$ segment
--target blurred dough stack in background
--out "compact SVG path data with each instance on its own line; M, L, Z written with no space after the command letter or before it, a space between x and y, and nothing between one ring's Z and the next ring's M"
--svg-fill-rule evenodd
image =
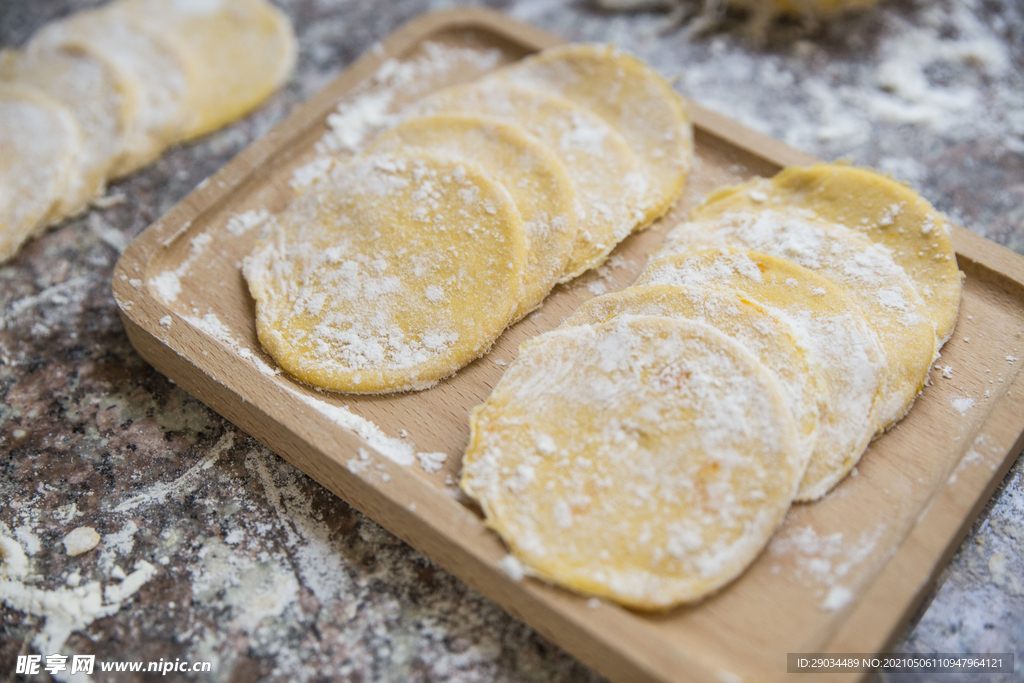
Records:
M661 10L669 12L662 29L671 30L688 23L688 29L695 33L718 27L723 24L728 9L736 9L746 13L746 33L757 42L764 42L770 25L778 18L795 18L811 29L822 22L844 15L867 10L877 5L882 0L594 0L597 6L604 10L626 12Z
M117 0L98 9L79 12L52 23L37 32L21 50L0 50L0 262L10 259L30 235L77 214L105 192L107 181L129 174L156 159L168 146L208 133L248 113L279 87L291 72L295 62L295 38L289 18L264 0Z

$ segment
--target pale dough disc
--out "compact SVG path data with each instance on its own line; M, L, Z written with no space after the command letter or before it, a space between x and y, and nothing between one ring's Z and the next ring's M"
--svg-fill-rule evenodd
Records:
M893 425L907 413L923 387L930 367L937 355L936 331L923 302L904 270L895 264L887 252L856 232L816 217L813 213L791 207L781 206L744 213L729 213L681 224L669 234L659 256L681 252L689 249L721 246L744 248L785 259L819 274L841 287L863 310L876 332L886 355L888 370L885 390L876 415L883 430Z
M40 90L65 106L75 116L81 135L81 149L60 199L47 219L47 223L56 223L85 209L92 199L103 194L109 172L120 157L125 133L134 115L133 106L135 101L134 86L106 61L92 54L68 47L28 52L4 51L0 58L0 79L27 84Z
M413 106L407 115L414 116L436 113L467 113L491 116L519 125L555 153L563 163L575 187L581 210L576 241L561 281L565 282L602 263L615 246L631 232L644 215L637 209L645 181L634 155L623 137L597 115L560 97L507 84L487 81L440 91Z
M195 113L182 132L181 139L191 139L213 131L245 115L273 93L291 73L296 59L295 38L289 17L265 0L119 0L125 11L131 13L153 32L163 37L176 51L182 63L186 63L190 106Z
M81 11L47 25L34 35L26 48L29 52L50 51L66 47L80 49L94 55L99 55L120 72L120 76L131 81L136 98L133 117L126 128L121 156L110 170L109 177L120 177L144 166L159 156L166 147L178 139L186 112L187 87L184 62L159 34L146 29L142 22L120 3L114 1L98 10Z
M393 152L412 147L432 149L476 161L509 192L521 215L529 244L523 299L517 310L516 317L521 317L538 306L564 272L576 234L575 191L563 165L554 154L518 127L496 119L467 116L440 115L408 119L378 137L369 149L369 153Z
M25 86L0 83L0 262L6 261L16 253L24 241L45 224L45 219L63 192L81 144L77 122L65 107L41 92Z
M719 288L704 288L664 285L630 287L620 292L603 295L589 300L564 322L563 326L603 323L621 315L662 316L694 320L711 326L724 333L750 350L777 379L794 420L803 460L808 462L815 448L819 417L819 402L824 402L827 386L816 363L809 365L803 347L805 343L785 316L776 309L770 309L735 291Z
M245 261L242 269L256 303L257 334L262 345L289 374L309 384L337 392L380 393L427 388L480 356L510 322L520 300L526 260L526 237L519 214L507 192L476 164L417 149L416 156L392 155L370 156L337 166L297 197Z
M644 227L665 213L678 199L693 161L693 134L688 112L681 98L668 82L642 61L610 45L573 44L548 49L496 72L495 76L529 87L552 91L597 113L622 134L639 161L648 185L640 203L645 216L636 227Z
M925 304L930 318L935 324L940 347L951 336L957 320L962 287L961 276L946 219L923 198L907 186L873 171L842 164L820 164L806 168L796 167L786 169L770 179L757 178L743 185L716 192L690 215L694 219L723 213L779 206L794 206L811 210L822 218L851 228L888 250L894 261L905 270Z
M777 382L749 351L720 332L704 324L662 317L622 316L608 323L555 330L527 342L488 399L471 413L472 436L463 463L462 489L481 504L487 521L534 574L577 592L607 597L634 608L661 609L701 599L737 577L758 554L784 516L803 471L795 430Z
M733 249L713 249L688 252L652 262L637 280L637 285L664 284L703 287L721 286L740 291L767 307L777 309L786 315L803 340L809 363L820 372L826 386L825 400L819 402L819 428L814 452L796 497L799 502L819 499L846 475L857 463L879 426L875 414L886 378L886 360L874 331L858 305L832 282L788 261L753 252Z

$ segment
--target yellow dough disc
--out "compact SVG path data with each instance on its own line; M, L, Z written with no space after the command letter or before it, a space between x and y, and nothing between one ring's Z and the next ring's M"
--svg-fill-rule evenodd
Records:
M785 259L819 274L841 287L862 309L875 330L885 353L888 367L885 390L876 416L884 430L906 415L922 388L937 351L935 328L920 297L903 269L896 265L886 251L857 233L842 226L819 219L811 213L791 207L777 207L746 213L729 213L681 224L670 233L659 255L678 253L689 249L720 246L744 248Z
M476 161L509 192L521 215L529 246L523 299L517 310L517 319L537 307L562 275L576 236L575 193L562 163L541 144L517 127L494 119L469 116L443 115L409 119L378 137L369 149L369 153L393 152L412 147L431 149Z
M244 263L243 272L256 303L257 334L263 346L288 373L304 382L332 391L379 393L428 388L481 355L509 323L520 300L526 259L526 240L520 216L507 192L474 163L419 150L414 155L379 155L337 165L293 200Z
M195 117L186 123L181 138L190 139L215 130L245 115L273 93L286 79L294 67L296 56L295 38L289 17L265 0L119 0L127 11L173 46L183 64L187 65L189 100Z
M65 106L75 118L81 134L81 146L62 195L45 222L56 223L83 210L91 200L104 192L108 174L120 158L125 133L132 119L135 96L132 84L107 62L93 54L69 47L28 52L4 51L0 58L0 79L25 84L40 90Z
M679 197L693 160L693 135L688 113L682 100L668 82L642 61L610 45L574 44L548 49L501 70L494 75L528 87L551 91L594 111L621 133L638 159L648 184L641 202L644 217L637 227L645 226L666 212Z
M524 344L519 355L485 403L471 413L472 436L463 463L462 489L481 504L487 521L534 574L577 592L607 597L632 607L657 610L700 599L737 577L758 554L784 516L803 470L793 423L774 377L745 348L706 324L661 317L621 316L608 323L554 330Z
M962 287L961 279L947 221L925 199L905 185L871 170L833 163L786 169L770 179L755 179L743 185L715 192L690 215L694 220L723 213L784 206L794 206L814 211L819 217L855 230L887 249L895 262L905 270L925 304L930 318L935 324L940 347L951 336L957 320Z
M439 91L412 107L408 116L417 116L434 113L466 113L492 116L517 125L536 138L561 160L575 188L580 207L576 240L560 281L565 282L602 263L618 243L627 236L643 217L638 208L645 181L634 156L624 138L599 116L563 98L502 83L488 81Z
M110 178L123 176L149 163L180 135L187 90L183 64L174 51L160 36L149 31L119 3L115 2L98 9L79 12L49 24L33 36L25 50L31 53L58 50L64 48L77 49L99 56L119 72L119 78L130 81L132 88L122 94L136 97L132 107L133 115L126 125L121 154L109 172Z
M80 136L76 120L65 107L39 91L20 85L0 84L0 262L4 262L15 254L26 239L45 224L45 219L62 194L80 147Z
M803 460L808 462L816 444L819 416L818 401L825 401L826 385L817 366L808 364L802 339L783 314L768 308L735 291L717 288L704 288L663 285L631 287L619 292L588 299L562 326L602 323L622 315L662 316L688 319L707 324L724 333L750 350L778 381L795 423Z
M859 306L839 288L828 280L790 262L762 254L737 249L712 249L687 252L652 262L639 277L637 285L664 284L701 287L723 286L742 292L766 307L781 310L800 335L809 363L818 370L825 385L824 400L819 401L819 427L814 451L796 497L797 501L810 501L821 497L838 482L856 465L879 426L874 416L886 378L885 356L872 329Z

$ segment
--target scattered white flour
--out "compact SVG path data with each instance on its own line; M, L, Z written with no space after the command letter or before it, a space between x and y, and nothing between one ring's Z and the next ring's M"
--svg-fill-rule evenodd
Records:
M985 434L981 434L977 437L956 467L948 480L949 485L955 483L962 472L976 463L984 464L991 469L995 469L1000 463L1002 459L1002 454L998 444Z
M343 406L336 406L290 389L290 391L304 403L312 407L333 422L356 433L378 452L399 465L411 465L415 463L414 449L410 444L399 439L386 436L380 428L374 423L353 413Z
M369 80L356 89L355 96L341 103L326 120L330 129L317 146L319 153L356 152L370 136L397 122L399 106L395 104L396 94L409 99L425 94L459 67L476 69L480 73L493 69L501 60L501 51L494 49L485 50L448 46L428 41L422 45L422 55L414 59L400 62L393 59L386 60ZM300 187L315 179L324 169L318 166L308 165L298 170L292 180L292 184Z
M369 452L364 448L359 448L357 452L357 457L351 458L346 464L348 470L354 474L361 474L369 469Z
M97 619L111 616L120 610L124 602L138 591L156 572L156 568L147 562L140 560L131 574L126 575L119 585L108 584L105 589L99 581L90 581L82 585L45 590L22 582L29 575L27 559L20 545L12 539L0 536L0 599L11 609L44 619L44 624L31 641L37 652L46 655L60 652L71 632L84 630ZM72 584L81 582L80 575L78 581L71 579Z
M210 468L222 454L234 445L234 436L233 432L227 432L210 450L208 454L179 477L170 483L158 482L143 492L124 500L114 508L114 512L125 512L143 505L165 502L169 497L177 498L198 487L206 478L204 472ZM135 529L133 528L129 537L134 535ZM134 523L129 523L134 528Z
M975 400L970 397L955 397L951 399L951 406L963 416L975 406Z
M811 525L800 527L784 528L777 532L769 544L768 551L772 557L792 559L794 576L809 588L814 588L817 596L825 596L825 604L838 604L845 591L852 597L851 591L838 585L841 580L857 583L857 569L875 549L884 528L880 527L871 532L863 531L858 539L847 538L841 533L819 535ZM835 610L847 603L843 602Z
M847 605L853 599L853 594L850 589L840 586L836 586L830 590L822 605L822 609L826 611L838 611Z
M170 315L166 315L158 320L160 325L166 328L170 328L173 321Z
M351 412L345 407L332 405L288 388L290 392L335 423L353 431L365 440L378 452L399 465L413 465L417 457L424 470L431 473L439 471L448 455L441 453L416 453L413 445L399 439L386 436L376 424ZM253 362L263 374L273 376L281 373L280 369L272 368L248 348L241 345L215 313L208 313L201 317L185 316L186 321L232 348L239 356ZM358 462L349 461L349 469L355 473L362 470ZM118 510L129 502L119 505ZM214 461L210 460L206 467Z
M144 560L140 560L132 573L125 576L116 584L107 584L103 591L106 602L112 604L122 602L136 593L156 572L156 568Z
M498 568L510 578L517 582L522 580L527 574L527 568L517 558L510 554L508 554L497 563Z
M60 506L53 513L54 518L62 524L67 524L80 514L77 508L77 504L73 502L69 504Z
M435 473L441 470L447 458L447 454L442 452L421 452L416 454L423 470L429 473Z
M29 556L33 556L39 552L42 548L41 541L29 525L24 524L14 530L14 538L18 540L24 550Z
M127 555L131 553L134 548L134 537L138 530L138 526L131 520L127 520L120 531L104 535L103 538L104 548L109 549L121 555Z
M952 378L953 374L953 368L948 365L941 368L942 372L942 377L948 379Z
M241 345L237 339L232 335L230 330L219 318L216 314L211 312L200 317L194 316L185 316L185 320L197 328L229 346L233 350L241 357L252 362L262 374L273 376L281 373L280 369L270 366L249 348Z
M1008 559L1005 553L1000 552L992 555L988 563L988 567L992 583L1002 588L1012 595L1024 595L1024 587L1020 578L1011 570L1007 572L1007 567Z
M595 280L587 285L589 291L596 296L599 296L607 292L607 287L604 282L599 280Z
M101 540L100 536L93 527L85 526L75 528L64 537L63 542L67 555L74 557L85 553L91 550L97 546Z
M266 619L282 615L289 606L298 604L299 584L294 572L283 557L260 557L252 558L236 551L218 538L211 538L206 541L197 553L198 561L190 566L193 599L200 603L216 604L219 610L227 610L228 627L251 633Z
M27 572L28 562L26 555L21 546L16 540L4 536L0 536L0 580L7 578L15 580L23 578Z
M295 170L289 184L296 190L304 188L310 185L320 178L325 176L330 169L334 162L333 158L325 156L321 156Z
M173 303L181 293L181 287L180 278L187 275L195 261L204 253L206 248L212 241L211 235L207 233L201 233L190 240L190 251L188 256L180 263L176 269L164 271L150 279L149 284L166 303Z
M61 283L50 286L36 294L27 296L11 302L3 316L0 316L0 329L5 328L6 321L15 317L42 304L49 303L60 305L68 304L72 297L84 296L84 291L91 282L90 278L83 276L75 276Z
M344 151L353 152L357 151L369 133L394 125L398 119L397 114L389 113L394 93L388 90L364 95L350 102L346 102L339 105L336 112L328 116L327 123L331 130L324 142L333 151ZM381 68L388 66L390 62L386 62Z
M925 2L915 6L913 27L902 8L881 5L873 11L870 38L862 28L851 32L843 47L858 54L855 60L822 49L816 40L797 41L791 50L752 50L736 36L720 35L700 40L678 39L667 50L663 41L647 39L661 17L641 12L615 28L578 10L576 34L581 39L614 41L649 61L663 76L672 77L683 95L801 150L829 160L860 149L865 156L876 151L879 156L856 159L914 183L934 171L910 152L897 157L881 142L904 126L918 126L925 140L938 136L956 141L979 137L979 131L1004 135L1006 145L1021 146L1024 125L1019 116L1024 99L1013 72L1013 48L1004 38L1002 25L989 20L980 2ZM568 11L538 0L513 3L510 11L518 18L543 24ZM753 79L762 87L748 87ZM653 7L656 3L633 3Z
M277 457L265 449L253 449L245 459L245 468L259 479L268 500L276 513L278 523L284 530L292 561L282 562L286 566L295 566L303 585L308 588L323 606L350 592L351 579L331 541L333 530L324 522L320 513L314 510L312 499L299 488L298 479L301 475L293 467L282 467L276 463Z
M591 598L587 601L588 608L592 609L596 609L600 607L602 603L600 599L595 597Z
M269 214L266 210L261 209L257 210L251 210L232 216L227 222L225 227L229 233L235 236L240 236L246 233L253 228L262 225L269 218Z
M1020 359L1012 355L1008 355L1004 358L1009 362L1015 362Z

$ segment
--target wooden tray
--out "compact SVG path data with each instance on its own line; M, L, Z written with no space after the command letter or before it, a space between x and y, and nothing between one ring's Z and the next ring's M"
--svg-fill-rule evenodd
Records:
M936 372L908 418L869 448L857 472L818 504L794 506L772 544L739 580L702 604L652 616L585 599L534 580L513 581L497 567L507 552L498 538L483 527L478 510L460 501L455 486L468 433L468 411L486 398L522 341L556 326L586 298L630 285L666 232L709 189L814 159L695 105L697 165L679 205L653 229L624 241L604 269L556 290L539 311L505 332L491 352L430 391L385 397L320 394L267 369L275 364L261 351L254 332L254 307L238 268L259 230L237 235L226 224L232 215L251 209L280 210L288 200L291 170L312 157L328 116L350 91L372 89L374 71L390 57L407 64L434 43L490 53L499 65L560 42L558 38L490 11L463 9L420 17L402 27L378 48L363 57L287 119L190 194L130 245L117 265L112 285L129 337L141 355L178 384L410 544L606 676L617 681L702 681L777 680L785 676L788 652L883 652L899 633L1024 444L1024 379L1020 374L1024 352L1024 258L958 227L953 235L960 266L966 276L959 326L937 365L953 367L951 380ZM403 437L419 451L448 453L443 469L435 474L382 457L345 424L339 405L377 425L388 437ZM416 82L417 94L479 76L483 58ZM159 274L180 273L181 292L169 303L150 282ZM836 587L850 590L850 601L830 612L822 605Z

